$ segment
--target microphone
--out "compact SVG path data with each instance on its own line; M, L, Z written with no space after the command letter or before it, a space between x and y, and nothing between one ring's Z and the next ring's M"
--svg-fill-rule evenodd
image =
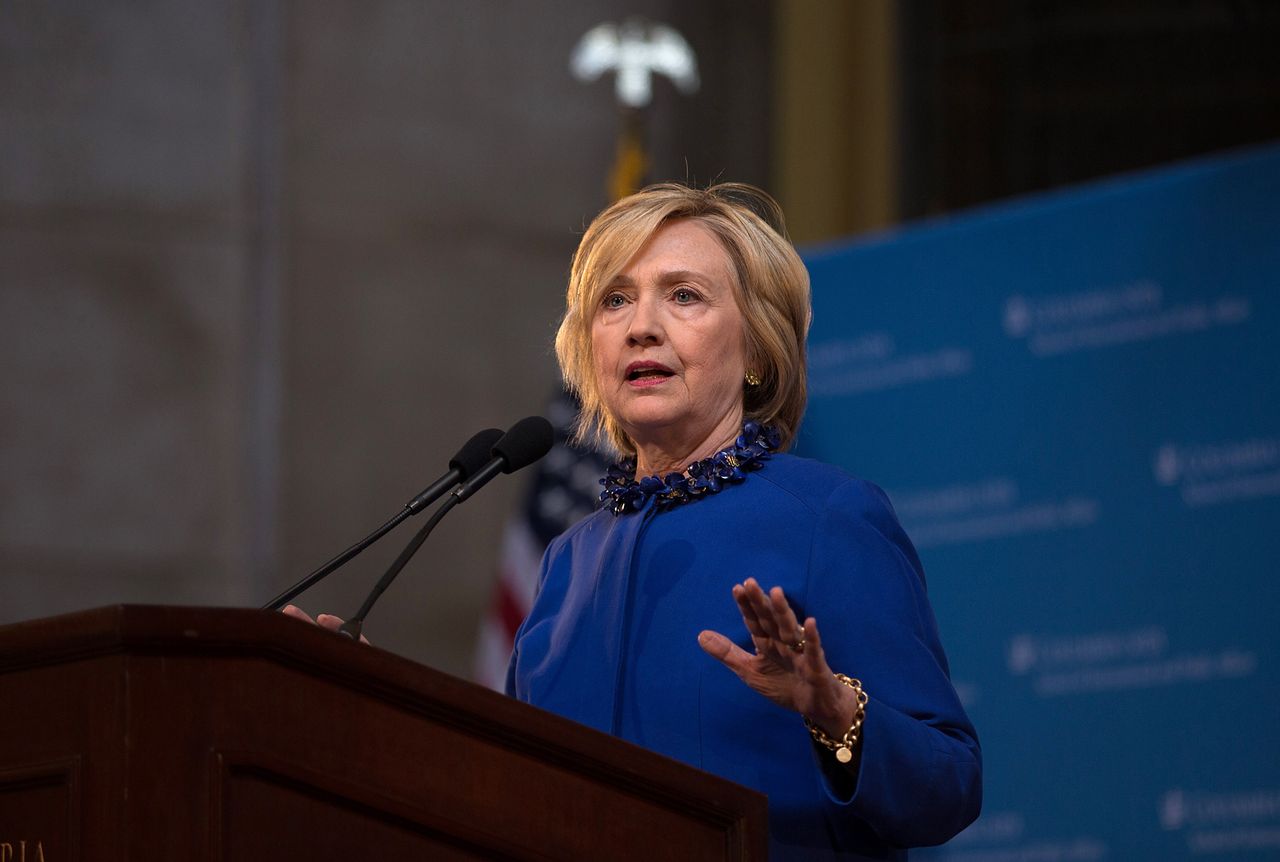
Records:
M505 435L498 429L489 428L476 433L467 441L449 462L449 470L439 479L408 502L401 511L366 537L342 552L263 606L264 610L276 610L323 579L356 556L404 520L432 503L462 481L470 477L487 465L494 445Z
M497 428L489 428L478 432L470 438L448 463L450 471L406 504L405 508L417 512L429 505L460 482L469 478L485 465L496 443L505 435Z
M449 496L406 546L375 586L357 612L340 626L339 631L353 640L359 639L364 621L374 604L425 541L435 527L451 509L467 499L499 473L512 473L540 459L550 451L554 441L554 430L549 421L540 416L531 416L516 422L492 447L492 459L477 471Z
M499 473L512 473L540 459L548 453L554 441L554 431L550 422L541 416L531 416L519 421L499 440L493 445L493 458L452 493L458 504L464 502Z

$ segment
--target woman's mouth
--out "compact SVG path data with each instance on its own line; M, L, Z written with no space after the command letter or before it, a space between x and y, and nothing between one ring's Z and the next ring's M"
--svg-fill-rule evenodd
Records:
M674 372L665 366L654 362L636 362L630 364L626 370L625 379L630 385L640 387L657 385L674 375Z

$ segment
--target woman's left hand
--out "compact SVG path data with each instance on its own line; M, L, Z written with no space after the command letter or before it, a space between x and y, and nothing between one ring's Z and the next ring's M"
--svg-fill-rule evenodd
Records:
M754 690L780 706L801 713L835 739L842 737L854 721L858 703L853 690L839 682L826 662L816 621L812 616L801 625L788 604L782 589L775 586L767 595L752 577L731 590L755 646L755 654L748 653L721 633L702 631L697 640L704 651L724 664Z
M281 610L283 614L290 616L337 633L341 630L344 620L334 615L322 613L313 618L300 608L292 604L288 604ZM370 643L362 633L358 641L366 645Z

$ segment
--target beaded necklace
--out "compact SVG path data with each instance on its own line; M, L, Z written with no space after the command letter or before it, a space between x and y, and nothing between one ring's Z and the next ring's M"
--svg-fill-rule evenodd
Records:
M776 429L747 420L734 444L707 458L693 463L682 473L673 472L661 477L654 475L635 480L636 462L633 457L611 465L601 483L604 487L599 500L616 516L637 511L642 508L650 497L654 498L657 510L662 511L721 491L725 484L738 484L745 480L747 472L758 470L780 445L780 436Z

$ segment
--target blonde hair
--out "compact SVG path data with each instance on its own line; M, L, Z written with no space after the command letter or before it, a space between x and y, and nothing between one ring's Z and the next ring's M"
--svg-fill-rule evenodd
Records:
M808 273L786 235L782 210L768 193L747 184L723 183L702 190L664 182L617 201L598 215L587 229L574 256L566 297L566 308L554 344L565 382L583 404L575 434L580 441L603 440L625 455L633 454L636 448L604 404L593 371L591 323L609 285L660 227L676 219L698 220L719 239L733 265L735 298L745 320L745 341L748 366L762 381L743 390L744 418L777 428L786 449L795 437L807 400L805 342L811 317Z

